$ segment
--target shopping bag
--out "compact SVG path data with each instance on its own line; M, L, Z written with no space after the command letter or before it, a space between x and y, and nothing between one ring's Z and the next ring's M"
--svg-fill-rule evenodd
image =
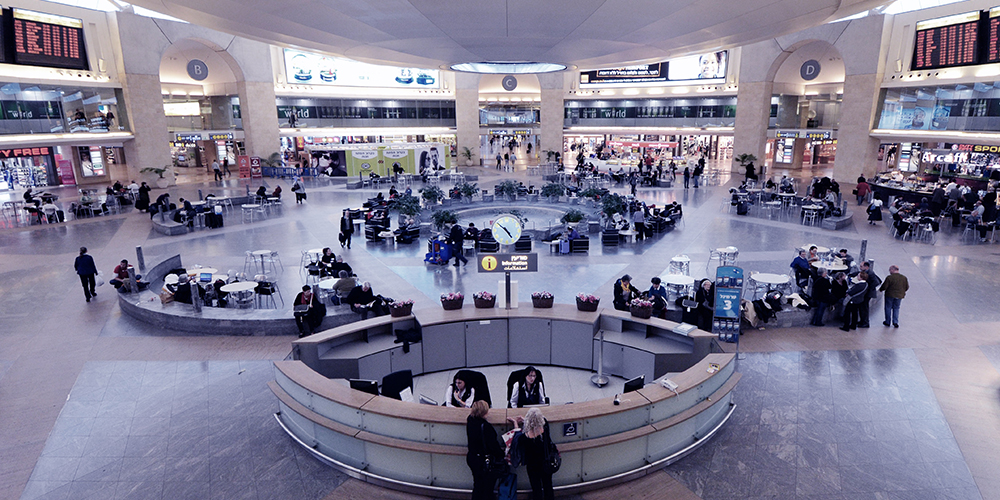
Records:
M95 279L96 279L96 286L100 287L104 285L105 282L102 271L98 271L98 272Z

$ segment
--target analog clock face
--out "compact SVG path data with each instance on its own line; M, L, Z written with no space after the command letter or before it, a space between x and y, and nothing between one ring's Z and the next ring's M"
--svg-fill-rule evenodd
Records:
M514 243L520 238L522 230L519 219L513 216L507 215L499 217L494 223L492 227L492 233L496 241L505 245L510 245Z

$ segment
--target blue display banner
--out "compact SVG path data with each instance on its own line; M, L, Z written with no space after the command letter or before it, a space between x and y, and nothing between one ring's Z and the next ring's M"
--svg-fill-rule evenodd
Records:
M737 288L729 288L717 287L715 297L715 311L714 316L717 318L738 319L740 312L740 304L741 290Z

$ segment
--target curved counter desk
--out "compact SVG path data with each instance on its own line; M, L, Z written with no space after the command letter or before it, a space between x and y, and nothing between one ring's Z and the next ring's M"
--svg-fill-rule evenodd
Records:
M733 354L711 353L715 335L696 330L689 335L673 334L674 323L656 319L642 320L619 311L580 312L568 304L537 310L524 303L514 310L464 308L460 310L424 309L404 318L379 317L332 329L294 342L293 360L275 362L276 380L268 384L279 400L277 419L284 430L314 455L354 477L388 487L441 497L468 498L473 480L465 461L467 409L421 405L355 391L333 377L379 379L390 372L408 368L416 374L459 368L501 364L557 365L592 370L599 360L600 334L604 335L604 372L629 378L644 373L647 381L668 374L678 385L677 394L654 383L622 397L619 406L611 398L547 407L543 411L564 461L552 480L559 494L575 493L633 479L674 462L705 442L726 422L732 411L731 391L739 379ZM394 340L393 330L418 328L424 338L406 353ZM503 432L508 416L524 415L526 409L505 409L502 402L488 414L488 420ZM519 489L530 489L523 469L518 475Z

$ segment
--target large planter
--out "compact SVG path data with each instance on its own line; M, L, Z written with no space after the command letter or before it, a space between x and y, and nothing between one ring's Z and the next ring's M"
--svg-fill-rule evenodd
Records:
M166 189L170 184L170 180L162 177L158 178L155 182L156 186L161 189Z
M650 319L652 312L652 308L638 307L630 307L630 312L631 316L643 319Z
M448 300L442 299L441 302L444 310L453 310L462 309L464 301L464 296L462 299Z
M412 311L412 304L407 304L400 306L394 306L390 305L390 315L393 317L402 317L409 316ZM461 304L458 306L461 307Z
M554 300L554 297L544 298L538 298L532 297L532 303L534 308L552 308Z
M496 299L496 295L492 299L486 300L487 299L474 298L474 304L476 308L484 309L493 308L495 307Z
M592 312L596 312L599 304L599 300L595 302L586 302L582 301L578 298L576 298L577 307L579 311Z

